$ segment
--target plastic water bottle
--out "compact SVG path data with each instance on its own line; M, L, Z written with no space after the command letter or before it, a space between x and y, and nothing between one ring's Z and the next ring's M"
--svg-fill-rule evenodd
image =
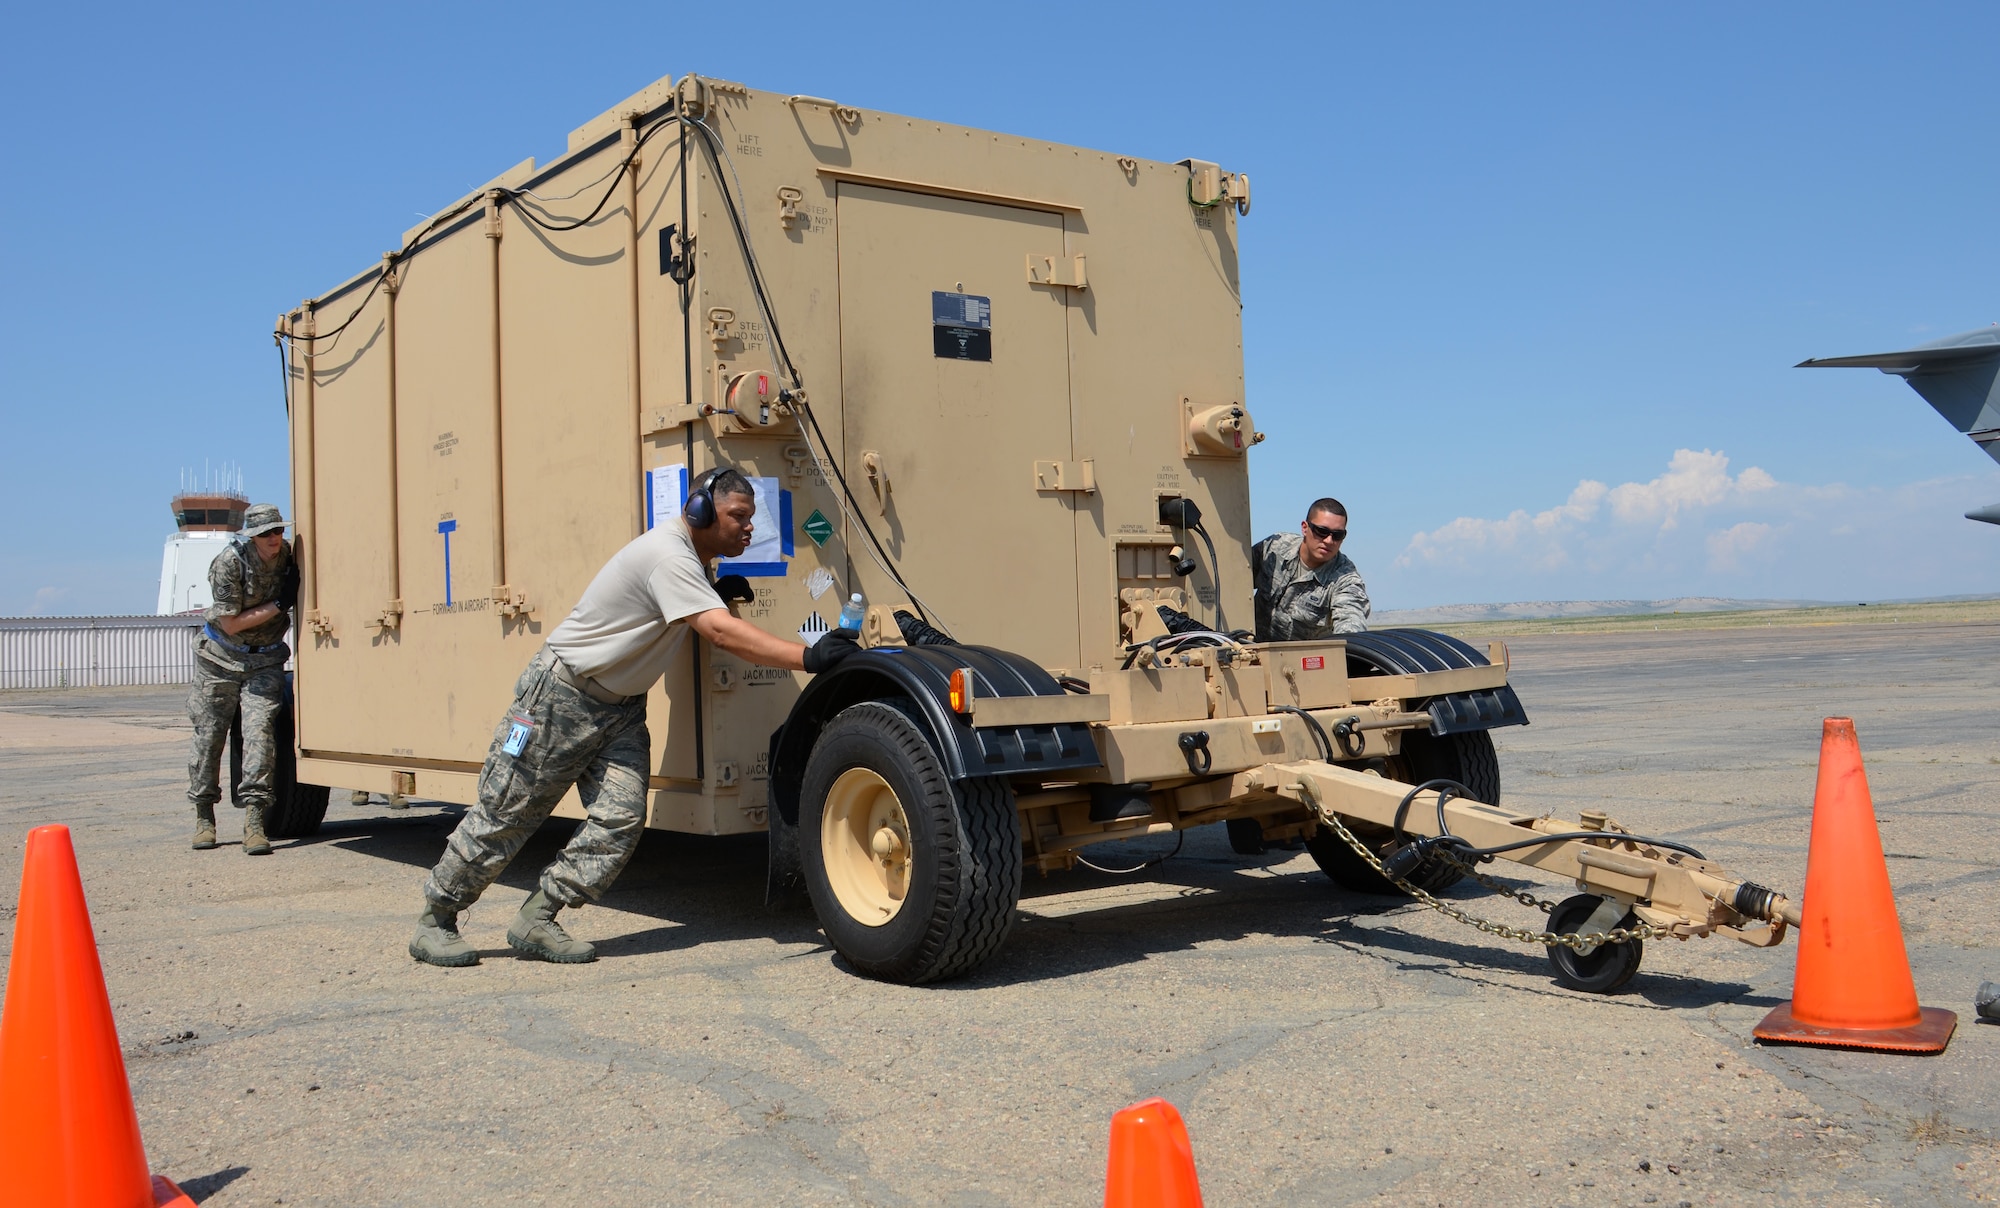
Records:
M839 613L838 628L860 630L866 614L866 603L862 593L857 592L852 595Z

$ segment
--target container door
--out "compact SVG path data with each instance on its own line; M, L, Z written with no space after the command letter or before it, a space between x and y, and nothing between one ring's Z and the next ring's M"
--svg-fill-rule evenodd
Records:
M1060 254L1065 246L1061 214L842 183L837 197L842 365L842 468L866 518L910 586L960 641L1017 651L1049 667L1076 668L1079 651L1073 495L1037 489L1036 462L1068 462L1073 457L1065 290L1029 282L1027 256ZM873 602L898 602L903 593L866 554L864 536L850 528L847 537L852 573Z

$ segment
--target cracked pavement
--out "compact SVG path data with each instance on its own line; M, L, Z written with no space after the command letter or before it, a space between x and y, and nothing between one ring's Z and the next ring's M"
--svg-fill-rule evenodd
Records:
M1555 986L1541 950L1505 945L1412 904L1339 893L1300 851L1237 856L1217 826L1191 833L1180 856L1131 878L1085 871L1028 880L1020 921L999 957L961 981L915 989L858 979L826 947L810 915L764 912L762 840L651 835L606 903L564 917L605 955L588 967L519 961L503 941L505 924L573 823L548 826L464 924L487 963L453 971L415 965L404 952L422 878L457 817L450 807L354 808L337 792L323 832L246 861L228 810L219 851L188 851L180 689L0 693L1 919L10 919L25 831L55 821L73 828L149 1157L204 1204L1098 1204L1110 1113L1154 1093L1172 1099L1189 1123L1207 1202L1218 1205L1489 1204L1968 1204L2000 1197L2000 1027L1973 1020L1975 986L2000 975L1994 940L2000 794L2000 625L1944 624L1515 637L1513 675L1534 725L1497 732L1508 804L1566 814L1597 807L1637 830L1691 840L1745 876L1796 893L1802 883L1821 716L1855 717L1922 1002L1960 1012L1958 1035L1937 1058L1751 1045L1750 1028L1789 991L1794 949L1758 950L1724 939L1652 944L1628 992L1602 999ZM1463 883L1445 896L1517 925L1531 912ZM1172 847L1166 838L1091 851L1102 864L1136 862Z

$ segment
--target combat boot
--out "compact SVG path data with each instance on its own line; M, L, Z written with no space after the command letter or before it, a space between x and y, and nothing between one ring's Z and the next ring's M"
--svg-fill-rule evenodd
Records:
M246 855L269 855L272 849L264 830L264 817L265 807L260 804L246 805L243 827L242 849Z
M568 936L554 918L562 906L551 899L539 888L525 903L507 931L507 941L512 948L528 957L558 963L587 963L596 960L595 946Z
M457 929L457 913L427 901L425 912L418 917L416 933L409 945L410 955L418 961L444 967L463 967L480 964L480 956L476 949L462 938Z
M197 818L192 846L193 850L209 850L218 847L214 808L212 804L200 804L195 807Z

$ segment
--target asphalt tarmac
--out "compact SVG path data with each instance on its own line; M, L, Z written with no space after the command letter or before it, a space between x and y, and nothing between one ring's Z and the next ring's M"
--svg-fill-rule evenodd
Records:
M1558 988L1542 951L1489 938L1416 905L1339 893L1300 851L1237 856L1216 826L1192 833L1180 855L1133 878L1084 871L1030 880L1020 922L999 957L961 981L915 989L855 977L824 945L811 915L764 912L762 842L651 834L607 902L564 917L605 955L588 967L528 963L504 946L504 926L571 824L548 826L465 924L486 963L457 971L417 965L405 953L422 883L457 815L443 806L353 808L338 792L322 833L248 860L237 845L239 814L224 809L222 849L190 851L179 690L0 693L0 886L17 886L24 833L55 821L72 827L152 1166L210 1205L668 1204L1086 1205L1101 1204L1109 1118L1121 1105L1163 1094L1188 1120L1207 1204L1956 1204L2000 1197L2000 1027L1974 1022L1974 988L2000 975L1994 919L2000 864L2000 624L1954 624L1524 637L1512 641L1514 677L1534 724L1498 733L1508 804L1567 815L1598 807L1635 829L1689 840L1746 876L1796 893L1802 887L1821 717L1855 717L1922 1003L1960 1011L1958 1035L1936 1058L1752 1045L1750 1028L1790 991L1794 946L1759 951L1727 939L1653 943L1627 992L1600 998ZM1529 909L1462 884L1456 902L1521 926L1538 920ZM1162 853L1172 840L1091 851L1104 864Z

